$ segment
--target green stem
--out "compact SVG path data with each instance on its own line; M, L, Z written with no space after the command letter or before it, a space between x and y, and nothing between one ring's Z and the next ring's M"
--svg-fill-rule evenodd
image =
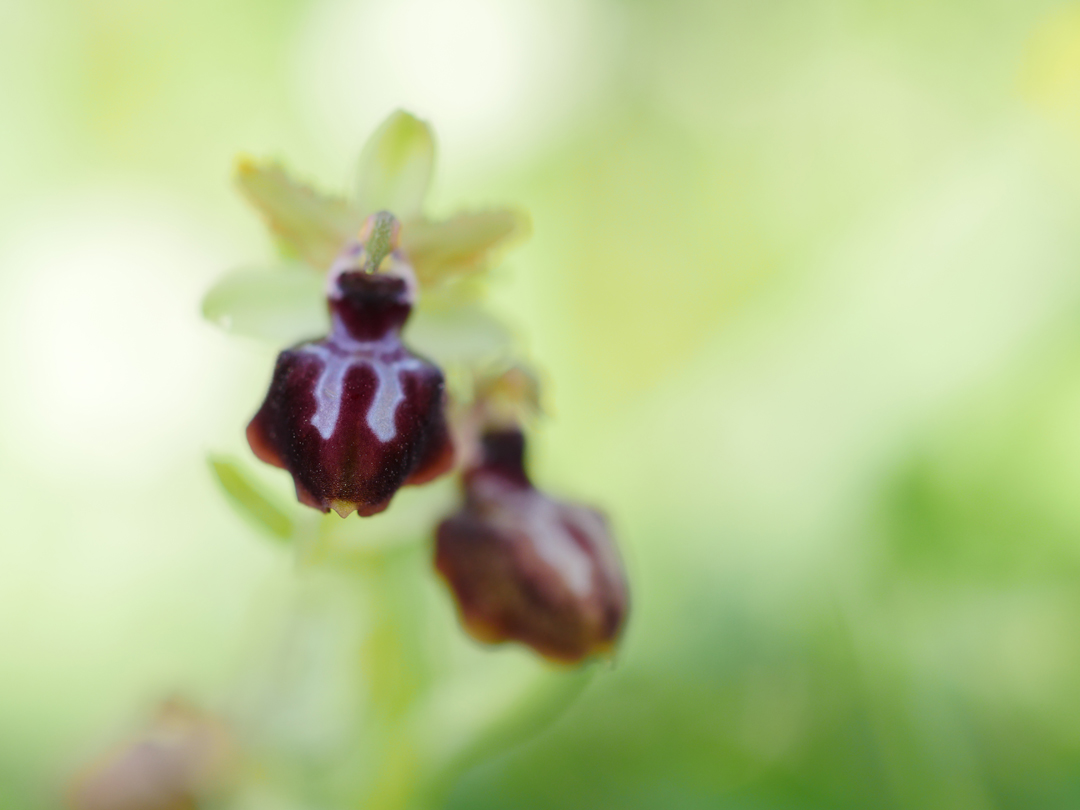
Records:
M371 558L361 571L362 582L369 607L370 627L361 649L371 708L372 730L378 740L378 749L383 752L375 774L358 806L368 810L402 810L409 807L421 779L410 720L416 706L427 688L430 675L423 646L425 620L421 576L427 574L427 567L420 559L428 549L410 544Z
M369 750L380 752L379 760L353 806L365 810L424 810L441 805L460 776L471 767L530 738L559 717L587 687L598 668L597 663L572 669L521 660L526 671L516 670L517 686L508 690L496 688L487 691L472 678L436 678L426 654L426 593L431 575L428 546L408 544L367 559L358 570L372 619L361 652L372 713L370 727L376 742ZM508 651L492 649L489 656L505 655Z

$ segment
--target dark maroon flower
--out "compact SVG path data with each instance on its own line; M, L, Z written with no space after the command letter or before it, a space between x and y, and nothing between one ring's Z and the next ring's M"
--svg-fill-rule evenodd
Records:
M464 624L473 636L485 642L521 641L550 659L575 663L589 656L611 650L619 634L627 611L627 591L622 567L603 516L594 509L554 500L532 486L524 469L524 436L518 428L488 431L481 439L478 463L464 474L466 501L461 510L438 525L436 543L436 566L454 592Z
M444 414L444 379L439 367L411 353L401 342L400 331L411 311L413 296L411 279L406 275L371 272L362 264L367 249L358 243L342 260L346 269L332 269L328 291L332 330L327 337L290 348L279 355L268 395L247 429L248 442L258 458L291 472L300 501L325 512L332 508L344 517L356 510L363 517L383 511L402 484L421 484L447 471L453 464L453 449ZM371 269L377 269L383 254L366 262Z

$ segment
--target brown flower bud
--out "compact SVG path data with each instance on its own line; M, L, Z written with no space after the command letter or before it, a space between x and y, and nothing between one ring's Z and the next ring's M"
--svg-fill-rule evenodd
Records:
M603 516L594 509L554 500L532 486L524 469L524 437L519 429L489 431L482 437L479 463L465 473L465 504L461 510L438 525L436 543L436 566L453 591L465 626L474 637L485 642L521 641L550 659L571 663L611 650L618 637L627 611L627 591L623 570Z
M447 471L453 463L453 450L444 414L444 377L437 366L413 354L401 343L400 330L411 312L413 297L411 280L407 275L379 274L354 265L367 253L359 248L343 257L353 268L332 270L328 292L332 331L326 338L298 345L279 354L268 396L246 431L249 443L257 457L291 472L300 501L325 512L332 508L344 517L356 510L363 517L383 511L402 484L421 484ZM384 255L368 255L367 269L376 270Z
M75 810L195 810L199 797L219 787L236 756L228 734L219 722L175 701L164 704L150 728L137 739L94 765L75 780L68 796L68 805Z

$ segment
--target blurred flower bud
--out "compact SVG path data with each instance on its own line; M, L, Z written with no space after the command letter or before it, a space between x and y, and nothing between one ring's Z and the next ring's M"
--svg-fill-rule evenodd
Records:
M533 371L520 364L514 364L501 368L497 366L478 376L474 382L474 408L481 424L488 428L516 428L524 422L542 413L539 379Z
M627 610L627 591L623 569L603 516L594 509L553 500L532 486L524 469L524 436L518 428L488 430L480 439L478 462L464 473L466 501L462 509L438 525L436 544L436 566L455 595L464 624L473 636L484 642L521 641L549 659L572 663L611 649L618 638Z
M148 730L136 740L95 764L75 780L68 797L68 805L75 810L195 810L198 799L220 787L235 757L229 735L221 723L177 702L169 702L164 705Z
M350 245L331 269L327 292L332 327L329 336L288 349L279 355L268 395L246 431L249 443L258 458L291 472L300 501L325 512L332 508L344 517L356 510L363 517L383 511L401 485L423 483L447 471L453 463L453 450L444 414L444 376L437 366L412 354L401 342L400 332L413 307L415 283L410 269L397 251L398 223L383 211L369 217L359 241ZM377 272L385 259L389 265L386 272Z

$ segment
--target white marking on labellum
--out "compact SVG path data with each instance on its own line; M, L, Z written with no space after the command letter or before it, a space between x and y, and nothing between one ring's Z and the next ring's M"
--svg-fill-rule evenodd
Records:
M366 364L376 375L376 388L366 415L368 427L379 441L387 443L396 436L396 410L405 397L401 379L401 373L424 368L423 363L412 357L389 361L384 360L378 356L378 350L389 348L380 342L358 343L347 346L348 355L342 355L318 344L305 345L302 350L315 355L322 361L323 367L315 385L316 410L310 421L324 440L329 440L336 430L340 417L345 378L352 367ZM362 350L366 356L358 356L357 350ZM394 341L391 347L395 349L400 346Z
M367 414L368 425L377 438L384 443L390 441L396 434L395 418L397 407L404 398L400 377L401 367L394 368L381 363L372 363L371 366L377 376L377 387Z
M560 506L543 496L534 495L527 511L527 536L538 556L561 575L562 580L573 595L583 599L589 596L593 588L593 563L587 554L575 541L563 521Z

